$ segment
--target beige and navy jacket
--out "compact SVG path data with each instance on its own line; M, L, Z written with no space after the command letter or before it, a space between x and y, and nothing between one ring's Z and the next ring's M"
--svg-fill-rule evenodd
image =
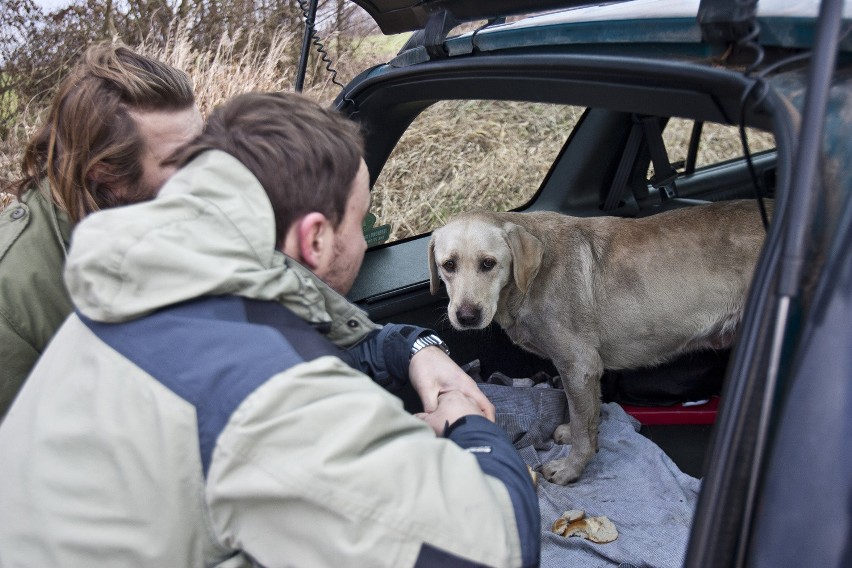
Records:
M299 566L535 566L538 562L539 518L536 497L524 466L503 432L480 416L459 420L442 439L403 409L400 400L346 361L347 338L364 337L362 326L372 326L366 315L274 248L274 222L270 205L258 181L235 159L221 152L206 152L178 173L151 202L95 213L80 223L74 233L64 276L77 311L67 319L36 366L0 428L0 566L34 566Z

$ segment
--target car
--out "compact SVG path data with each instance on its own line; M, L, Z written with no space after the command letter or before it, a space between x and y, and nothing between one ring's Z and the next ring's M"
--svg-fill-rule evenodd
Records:
M839 2L702 0L677 2L638 0L600 4L583 0L355 0L387 35L412 33L394 59L362 72L342 88L333 106L363 125L375 216L364 226L371 244L349 298L380 322L409 322L437 329L459 365L476 361L484 377L496 372L515 378L553 371L548 362L520 350L496 326L483 333L455 332L446 319L447 294L430 295L427 250L430 234L453 213L475 206L496 210L555 211L571 215L637 217L711 201L773 198L776 204L733 350L680 360L658 368L605 376L605 396L641 422L641 434L654 442L684 472L701 480L683 552L673 563L691 567L740 566L852 566L852 254L852 14L852 7ZM634 388L667 383L672 376L685 378L674 394ZM668 565L652 554L635 564ZM393 199L402 203L389 218Z

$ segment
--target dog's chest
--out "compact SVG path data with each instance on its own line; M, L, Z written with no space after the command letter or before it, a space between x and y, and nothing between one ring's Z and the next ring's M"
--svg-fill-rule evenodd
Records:
M507 334L511 341L516 345L527 351L544 358L552 357L542 349L542 345L546 345L549 343L544 341L531 332L531 328L523 323L513 319L511 322L505 320L501 321L498 318L498 322Z

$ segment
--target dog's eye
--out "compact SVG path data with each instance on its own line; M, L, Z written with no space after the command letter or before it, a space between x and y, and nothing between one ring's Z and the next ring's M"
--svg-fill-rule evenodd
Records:
M446 260L442 265L442 266L446 272L454 272L456 266L455 265L455 261L451 260Z
M487 258L481 261L481 267L482 271L489 271L495 267L496 263L495 259Z

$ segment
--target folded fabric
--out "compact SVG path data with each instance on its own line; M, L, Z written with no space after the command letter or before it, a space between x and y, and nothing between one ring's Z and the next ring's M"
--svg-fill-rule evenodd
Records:
M562 568L566 566L582 566L586 568L616 567L623 563L639 567L682 567L701 481L683 473L659 447L639 432L639 423L615 403L602 404L598 452L577 482L566 486L551 484L539 476L538 493L542 527L542 568ZM507 381L505 376L478 377L476 362L472 362L467 368L496 409L496 421L508 434L524 460L532 468L540 471L544 463L570 454L570 446L557 444L550 438L556 426L568 420L566 398L561 388L553 388L553 380L532 379ZM582 538L567 538L553 533L550 529L554 521L569 509L584 510L588 516L606 516L620 533L614 542L598 544Z

